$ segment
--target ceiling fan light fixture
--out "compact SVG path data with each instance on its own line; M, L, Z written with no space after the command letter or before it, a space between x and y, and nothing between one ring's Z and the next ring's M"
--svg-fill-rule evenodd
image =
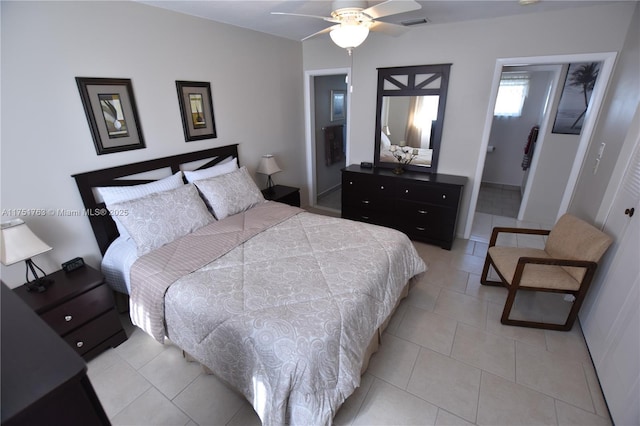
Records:
M330 36L335 44L342 48L349 49L355 48L364 42L367 37L370 29L365 25L341 24L330 31Z

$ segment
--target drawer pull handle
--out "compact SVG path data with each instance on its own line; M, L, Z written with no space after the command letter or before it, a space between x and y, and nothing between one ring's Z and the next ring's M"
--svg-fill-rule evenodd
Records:
M84 343L85 342L80 341L76 343L76 346L79 348L83 347Z
M409 192L408 188L406 191L405 189L405 194L408 194Z
M348 183L351 185L354 183L351 181Z
M418 213L421 214L426 214L429 212L425 210L418 210Z
M64 320L67 322L69 322L74 318L70 315L66 315L64 318Z
M383 190L384 190L384 186L381 186L380 189Z
M415 228L419 231L424 231L427 229L423 227L417 227Z
M446 199L446 195L444 193L442 196L443 199Z
M362 219L367 220L370 218L367 216L361 216Z
M362 203L364 204L368 204L371 202L368 200L362 200Z

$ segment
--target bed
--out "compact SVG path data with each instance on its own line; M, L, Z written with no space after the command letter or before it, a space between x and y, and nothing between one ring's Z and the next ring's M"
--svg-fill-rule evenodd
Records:
M264 200L244 167L239 167L237 144L203 151L74 175L86 208L100 211L106 207L95 189L143 185L181 175L196 162L197 172L221 168L231 156L235 169L230 172L128 200L107 204L111 213L128 212L123 216L89 215L99 248L111 264L107 268L128 270L129 277L113 284L107 273L107 282L118 291L129 294L131 321L162 343L167 338L247 398L265 425L294 424L330 424L341 404L359 386L360 377L379 342L380 335L401 298L407 295L410 280L427 268L408 238L398 231L359 222L319 215L279 203ZM161 179L139 179L140 174L164 168L166 176ZM108 252L119 245L126 245L129 255L111 256ZM118 228L129 233L128 240L119 235ZM136 179L122 179L135 174Z

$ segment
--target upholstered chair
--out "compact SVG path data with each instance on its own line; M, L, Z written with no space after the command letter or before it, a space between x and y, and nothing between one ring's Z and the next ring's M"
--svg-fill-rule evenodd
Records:
M481 284L503 286L509 289L501 319L502 324L567 331L571 329L593 278L599 261L613 241L610 237L585 221L565 213L551 230L497 227L493 229L481 278ZM569 294L575 297L565 323L561 324L513 319L510 315L518 291L532 291ZM502 233L540 235L548 235L544 249L497 246L498 235ZM500 277L500 281L491 281L487 277L491 265Z

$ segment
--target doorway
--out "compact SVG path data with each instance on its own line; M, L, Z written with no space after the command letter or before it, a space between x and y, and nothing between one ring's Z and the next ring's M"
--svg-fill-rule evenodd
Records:
M532 66L503 66L500 81L500 87L496 103L476 208L475 212L512 218L522 217L521 206L531 167L531 160L537 152L536 148L541 124L548 120L552 90L557 84L561 69L561 65L536 65Z
M490 137L492 132L495 106L502 73L505 67L524 66L547 66L560 65L567 66L572 63L589 62L601 62L599 76L591 95L588 112L579 135L571 135L575 142L575 148L571 154L545 155L543 148L550 137L554 119L548 113L541 124L536 149L539 154L532 157L530 167L522 195L522 201L517 219L544 224L552 224L566 211L571 200L596 121L612 71L616 55L615 52L566 55L537 57L497 59L492 88L482 139L480 154L478 159L463 239L469 239L472 232L482 179L488 154ZM557 82L552 85L550 98L557 104L563 85ZM559 167L552 163L554 159L568 159L572 159L572 163ZM544 198L544 193L550 189L557 189L556 199ZM561 172L562 176L558 177L552 173L548 173L549 170ZM562 149L566 148L566 144L556 144ZM552 135L556 137L563 137L567 135ZM554 111L553 105L549 110Z
M305 81L305 104L307 161L309 196L309 205L314 208L326 210L335 214L341 214L341 171L348 163L348 150L349 134L348 130L350 97L348 93L347 82L350 75L350 69L324 70L307 71Z
M314 76L315 142L315 163L316 207L341 212L341 170L346 166L345 159L345 147L347 129L346 124L346 105L347 89L346 74Z

